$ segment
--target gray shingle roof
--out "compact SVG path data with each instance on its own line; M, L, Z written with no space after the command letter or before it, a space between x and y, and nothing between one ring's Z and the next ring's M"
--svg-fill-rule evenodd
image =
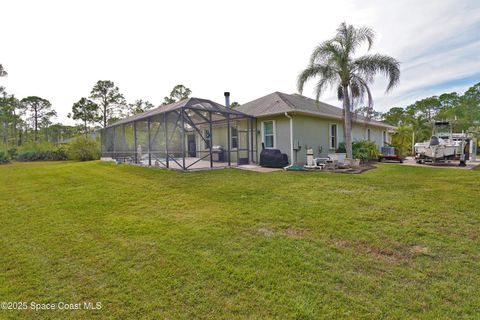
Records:
M265 96L244 104L236 108L236 110L257 117L268 116L282 114L286 112L306 114L321 117L337 119L342 119L343 115L343 109L321 102L312 99L298 94L287 94L279 92L275 92ZM385 127L391 127L390 125L374 120L370 120L369 123L373 125ZM354 115L354 122L363 122L367 119L360 115Z

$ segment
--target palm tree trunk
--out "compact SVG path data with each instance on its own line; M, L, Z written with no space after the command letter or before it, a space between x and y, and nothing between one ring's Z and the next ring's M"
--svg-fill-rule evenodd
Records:
M15 110L15 106L13 109L13 130L14 142L14 146L16 147L18 146L17 131L17 119Z
M344 119L344 129L345 141L346 157L349 158L353 158L352 151L352 144L351 123L352 125L351 116L351 112L349 95L348 86L343 86L343 97Z
M103 102L103 127L105 128L107 125L107 108L108 104L106 100L106 97Z
M37 138L38 122L38 116L37 111L35 108L34 119L34 137L35 143L37 142Z
M3 140L5 149L5 153L8 154L8 125L5 121L3 124L4 129L3 138Z

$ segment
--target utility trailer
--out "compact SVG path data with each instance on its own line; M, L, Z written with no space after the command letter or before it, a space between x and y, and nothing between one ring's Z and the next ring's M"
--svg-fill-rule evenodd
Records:
M395 149L393 146L383 146L385 147L381 147L381 152L378 158L379 163L380 162L383 162L387 160L392 161L398 161L401 163L403 163L404 159L405 158L398 154L396 154Z

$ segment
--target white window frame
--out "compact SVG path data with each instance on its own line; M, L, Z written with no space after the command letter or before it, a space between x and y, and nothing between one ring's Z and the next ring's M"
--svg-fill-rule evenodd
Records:
M328 142L329 148L330 150L334 150L338 149L338 124L334 123L330 123L329 125L329 129L328 138L329 138ZM332 137L333 139L332 132L332 126L335 126L335 144L336 145L332 146Z
M368 128L366 130L366 139L367 141L371 141L371 130L372 129Z
M235 125L230 127L230 142L231 148L232 150L236 150L240 145L240 140L239 129L238 125ZM236 129L237 133L236 137L237 143L237 147L233 147L233 140L234 138L233 133L233 129Z
M266 120L261 122L262 144L263 142L265 145L265 128L264 124L268 122L272 122L273 132L273 147L269 147L265 146L266 149L276 149L277 144L276 131L276 121L274 120Z
M387 143L388 137L387 139L387 134L386 130L383 130L382 133L382 145L381 145L382 147L385 146L386 141Z

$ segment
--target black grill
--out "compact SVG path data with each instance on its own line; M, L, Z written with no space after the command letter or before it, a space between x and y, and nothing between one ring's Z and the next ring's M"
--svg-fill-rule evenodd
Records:
M288 158L287 154L283 153L281 153L281 151L277 149L264 149L261 151L260 158L260 165L264 167L281 168L282 168L288 165Z

